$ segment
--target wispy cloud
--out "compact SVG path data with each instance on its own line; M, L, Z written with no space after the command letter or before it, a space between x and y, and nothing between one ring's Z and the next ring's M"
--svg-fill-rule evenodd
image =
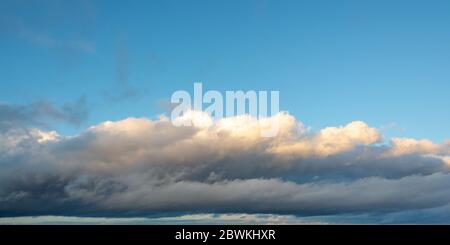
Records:
M71 4L70 2L50 1L43 2L39 1L24 2L10 1L0 3L1 14L0 21L0 34L4 38L11 38L9 37L19 38L33 45L65 52L78 52L88 54L96 54L96 43L92 40L88 30L91 30L95 19L94 9L90 1L81 1L76 4ZM68 20L74 24L61 30L59 24ZM29 7L37 8L34 11L28 12ZM60 18L64 15L67 19Z
M140 89L133 86L130 82L130 74L129 67L130 59L128 49L126 43L123 39L119 39L117 46L116 59L116 71L117 79L113 87L105 92L106 99L111 102L118 102L125 101L131 99L135 99L140 97L146 93L145 89Z
M82 40L82 39L75 40L69 39L71 40L60 39L41 32L34 31L23 26L22 25L19 29L18 35L31 43L57 49L70 49L82 51L86 53L94 54L96 51L95 43L91 41Z
M72 124L78 126L88 118L88 106L86 97L80 97L77 101L65 103L61 106L58 106L48 101L42 100L27 104L13 104L0 102L0 132L10 128L19 127L25 128L31 126L46 126L51 122L60 122Z

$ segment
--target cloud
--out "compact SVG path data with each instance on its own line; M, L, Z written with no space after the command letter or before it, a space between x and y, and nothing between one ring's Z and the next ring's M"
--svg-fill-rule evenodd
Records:
M87 119L88 115L88 109L87 102L85 97L81 97L76 101L66 103L59 107L48 101L39 101L32 103L23 105L4 103L0 102L0 131L12 128L19 128L17 127L25 128L29 126L44 126L53 121L67 123L75 125L79 125Z
M96 52L96 47L94 42L83 40L65 40L56 38L43 33L36 32L31 30L24 27L20 27L18 35L22 38L34 44L52 48L59 49L64 49L77 50L82 51L86 53L93 54Z
M280 113L263 121L244 115L214 121L202 112L190 112L177 120L190 120L194 123L188 127L175 127L165 115L153 120L145 118L129 118L119 121L108 121L90 127L78 135L66 137L51 131L30 128L28 134L0 135L2 144L0 159L0 216L31 215L69 215L125 217L164 214L226 213L269 214L280 214L306 216L379 214L384 215L401 212L434 209L450 205L450 194L447 187L450 183L448 158L450 146L448 142L437 144L427 140L394 139L384 144L379 130L361 121L355 121L343 126L328 127L316 132L311 132L292 116L286 113ZM279 134L272 138L260 138L261 126L276 122L279 127Z
M279 154L299 156L311 155L320 157L324 157L337 154L341 152L349 150L355 147L355 146L364 144L366 145L376 143L381 140L381 136L377 129L371 128L368 125L361 121L354 121L343 127L327 127L311 137L307 137L294 143L291 142L284 145L278 146L273 150Z
M117 47L116 58L116 66L117 80L113 88L104 92L106 99L111 102L118 102L125 101L131 99L135 99L140 97L147 92L145 89L139 88L134 87L130 82L130 75L129 66L130 62L129 53L125 40L119 39Z
M112 224L122 224L120 225L129 224L198 224L277 224L323 224L323 222L313 220L303 219L295 216L289 215L257 214L199 214L183 215L164 217L140 217L128 218L92 217L55 216L43 216L7 217L0 217L0 225L26 225L28 224L39 225L45 224L58 225L70 224L68 225L78 224L82 225L103 224L111 225Z
M389 152L390 155L399 156L397 155L420 154L431 154L446 155L450 154L449 150L449 146L448 142L444 142L442 145L436 144L429 140L425 139L420 140L409 138L392 138L391 141L392 148Z
M5 38L16 37L34 45L65 52L79 52L89 54L96 54L96 48L95 42L91 41L93 22L95 22L95 12L93 7L89 1L81 1L75 4L64 2L48 2L32 1L25 4L20 2L12 1L3 1L0 4L1 9L0 26L0 35ZM56 35L61 31L58 27L61 22L65 23L64 31L64 35ZM28 11L31 5L34 11ZM61 16L66 18L62 21Z

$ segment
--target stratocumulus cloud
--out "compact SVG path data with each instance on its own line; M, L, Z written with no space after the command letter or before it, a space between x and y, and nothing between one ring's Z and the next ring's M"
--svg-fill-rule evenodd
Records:
M404 212L408 210L419 210L443 208L450 205L449 140L440 144L425 140L396 138L385 141L378 130L361 121L354 121L342 126L324 128L316 132L311 132L292 116L284 112L262 120L243 115L214 121L202 112L190 112L178 120L192 120L192 127L175 127L169 119L163 116L155 120L144 118L130 118L113 122L109 121L90 127L78 135L69 137L60 135L56 132L33 128L23 131L10 128L0 133L0 216L31 215L137 216L144 215L190 213L266 213L308 216L324 215ZM279 128L278 136L270 138L260 137L261 124L273 123L275 119Z

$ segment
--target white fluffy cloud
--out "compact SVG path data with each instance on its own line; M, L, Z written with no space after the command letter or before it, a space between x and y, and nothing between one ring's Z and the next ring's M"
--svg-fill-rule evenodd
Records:
M307 131L302 124L286 112L259 121L249 116L241 116L214 121L202 112L191 112L178 120L193 120L193 127L176 127L164 116L154 120L143 118L131 118L114 122L109 121L93 126L76 136L66 137L56 133L33 129L9 129L0 135L0 216L27 215L82 215L99 214L122 216L175 212L262 213L284 213L296 215L313 215L382 212L436 208L450 204L450 192L447 187L450 183L449 164L450 142L437 144L427 140L403 139L394 138L384 144L380 132L361 121L355 121L343 126L328 127L316 132ZM279 124L279 134L272 138L259 137L263 127L274 123Z
M381 136L377 129L368 127L368 125L361 121L354 121L343 127L330 127L320 130L320 132L314 135L292 142L285 142L281 145L277 145L273 148L273 152L279 154L289 156L293 155L294 157L309 156L326 157L348 151L359 145L369 145L381 141Z
M388 154L395 156L413 154L431 154L446 155L450 154L450 148L448 142L444 142L443 144L438 144L434 143L430 140L424 139L419 140L410 138L394 138L390 140L392 147Z

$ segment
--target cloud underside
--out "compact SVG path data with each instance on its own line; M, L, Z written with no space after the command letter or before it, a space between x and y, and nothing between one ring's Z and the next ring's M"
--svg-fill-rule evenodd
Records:
M0 132L0 216L45 215L97 215L120 217L161 214L198 213L265 213L303 216L334 215L382 214L446 208L450 203L450 176L448 172L450 165L450 142L437 143L427 140L399 138L385 140L376 128L372 128L362 121L355 121L341 127L328 127L316 132L310 132L297 120L285 112L266 119L257 120L249 116L238 116L213 122L208 116L199 112L189 112L179 120L191 120L194 125L187 127L175 127L165 116L155 120L143 118L130 118L120 121L103 123L90 127L77 136L63 136L53 131L45 131L35 128L16 128L9 126ZM278 136L270 138L260 137L261 125L274 124L279 125Z

